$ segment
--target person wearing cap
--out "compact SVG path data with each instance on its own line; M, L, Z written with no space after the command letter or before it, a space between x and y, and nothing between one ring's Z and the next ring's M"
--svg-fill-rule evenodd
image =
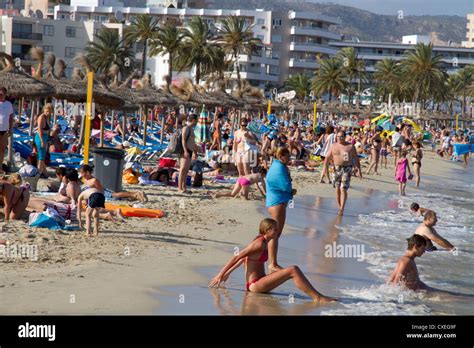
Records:
M8 143L8 139L12 131L13 123L13 116L14 112L12 104L6 100L7 89L4 87L0 87L0 168L2 164L3 164L5 151L7 147ZM0 169L0 173L4 173L1 167Z

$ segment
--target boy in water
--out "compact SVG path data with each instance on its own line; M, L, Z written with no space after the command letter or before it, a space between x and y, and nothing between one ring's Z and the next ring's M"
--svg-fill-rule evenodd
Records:
M416 229L415 234L421 236L425 238L427 243L426 247L426 251L434 251L438 249L432 243L433 241L442 247L451 251L455 251L456 248L447 240L438 234L434 227L437 222L437 214L433 211L429 210L424 213L424 220L422 224Z
M426 208L420 207L418 203L414 202L410 205L410 208L411 212L415 214L417 217L422 216L424 216L426 213L427 212L432 210Z
M104 194L95 188L91 188L84 191L79 195L77 205L77 218L79 222L79 228L82 228L82 221L81 217L82 205L82 200L86 200L87 204L86 213L86 236L91 236L91 218L94 217L94 231L93 236L97 236L99 231L99 215L101 208L105 208L105 198Z
M406 252L398 262L395 268L388 279L387 283L396 285L401 283L409 289L416 291L417 290L423 290L428 288L420 279L415 260L416 257L421 257L425 251L427 243L426 238L416 234L407 239L408 245Z

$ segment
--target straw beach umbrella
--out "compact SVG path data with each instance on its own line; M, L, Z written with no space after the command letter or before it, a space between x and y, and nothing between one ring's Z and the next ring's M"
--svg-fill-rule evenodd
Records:
M15 69L13 58L9 55L3 52L0 52L0 59L5 60L5 67L0 73L0 86L6 87L8 96L13 97L46 97L50 96L54 93L54 89L49 85L34 78L16 68Z

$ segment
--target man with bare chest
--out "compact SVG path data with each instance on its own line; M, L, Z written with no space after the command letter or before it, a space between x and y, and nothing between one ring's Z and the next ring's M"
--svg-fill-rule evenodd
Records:
M407 239L408 245L406 252L398 262L395 268L388 279L387 283L395 285L401 284L414 291L428 289L428 287L420 280L419 275L415 261L415 257L421 257L425 251L426 246L427 244L425 238L416 234Z
M447 240L438 234L434 227L437 222L437 216L435 212L430 210L427 210L424 215L424 220L422 224L416 229L415 234L422 236L426 239L427 242L426 251L434 251L438 249L433 245L433 242L450 251L454 251L455 247Z
M325 160L327 166L332 160L334 164L333 185L336 189L336 195L337 203L339 208L338 215L343 215L344 210L347 199L347 191L350 186L350 182L354 164L358 169L361 179L362 177L360 164L355 147L350 143L346 142L346 135L344 131L339 131L336 138L337 140L330 148Z

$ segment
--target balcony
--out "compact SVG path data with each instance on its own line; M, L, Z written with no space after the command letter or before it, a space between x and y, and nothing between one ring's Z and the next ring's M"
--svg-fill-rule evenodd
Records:
M304 19L309 20L320 21L331 24L338 25L342 24L341 20L338 19L338 18L327 16L321 14L310 12L298 12L290 11L289 14L289 19Z
M336 33L331 32L317 27L305 26L302 27L298 26L292 26L291 29L291 34L294 35L300 35L318 37L326 38L327 39L340 41L341 39L341 35Z
M319 65L316 60L310 59L305 59L291 58L289 61L289 67L297 68L316 69L320 66Z
M238 61L242 63L256 63L268 65L279 65L279 58L263 57L259 56L239 55L239 57Z
M313 53L321 53L331 55L336 55L338 51L338 50L333 49L326 46L315 43L307 42L291 42L290 45L290 51L310 52Z
M242 79L252 80L256 80L274 82L278 82L278 75L271 75L264 73L260 72L256 72L250 71L251 72L245 71L247 72L241 72L240 74ZM237 75L233 74L233 78Z
M34 41L42 41L43 35L39 33L25 32L12 32L12 38L15 39L20 39Z

